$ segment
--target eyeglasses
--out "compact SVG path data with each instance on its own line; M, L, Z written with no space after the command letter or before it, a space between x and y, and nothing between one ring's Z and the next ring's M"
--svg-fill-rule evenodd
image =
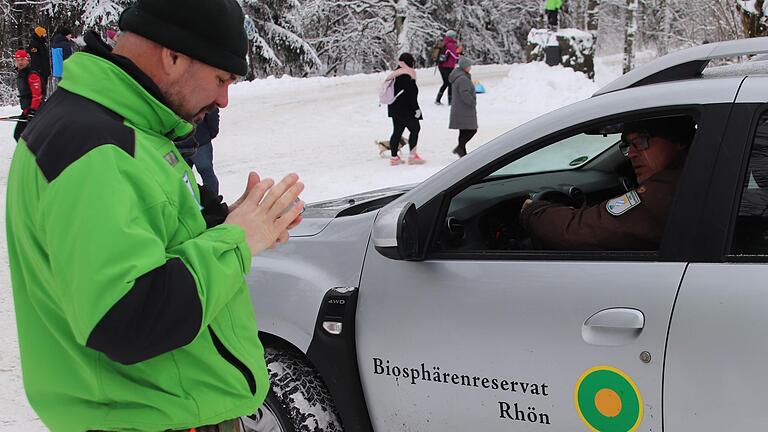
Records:
M637 151L643 151L648 149L650 145L650 135L642 135L630 140L622 140L619 144L619 148L625 157L629 155L630 147L634 147Z

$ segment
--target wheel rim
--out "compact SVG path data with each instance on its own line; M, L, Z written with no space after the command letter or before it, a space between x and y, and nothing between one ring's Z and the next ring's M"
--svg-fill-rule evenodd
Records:
M262 407L257 410L257 412L250 416L244 417L242 419L244 427L244 432L287 432L287 428L281 423L280 418L274 411L274 409L266 400Z

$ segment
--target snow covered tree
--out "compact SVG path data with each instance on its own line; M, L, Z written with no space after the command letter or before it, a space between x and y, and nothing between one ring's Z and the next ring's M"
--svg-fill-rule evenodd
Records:
M588 0L587 4L587 8L585 12L586 16L586 30L592 34L594 46L597 46L599 30L600 2L600 0Z
M319 72L325 75L340 73L383 70L388 68L396 53L394 32L394 12L388 20L386 10L379 10L376 5L366 1L346 1L308 0L303 5L300 15L305 31L306 40L314 47L323 64Z
M537 26L543 9L543 4L539 1L526 0L513 2L502 0L434 0L438 14L440 27L457 31L465 55L480 63L502 63L524 61L528 33L530 29Z
M435 8L430 0L399 0L395 2L391 0L389 3L395 3L395 33L397 40L397 53L410 52L421 62L426 63L428 53L433 41L441 36L441 27L436 21L433 15Z
M247 18L246 25L251 43L249 55L250 65L249 80L258 75L287 73L293 75L305 75L311 70L321 67L321 62L312 46L303 38L301 22L297 11L300 7L299 0L243 0L243 8Z
M129 0L85 0L82 6L82 21L85 27L99 30L103 30L109 28L117 28L117 24L119 19L120 13L133 2Z
M431 0L308 0L304 5L302 15L307 31L308 40L316 49L325 65L323 73L327 74L350 71L376 71L389 69L393 65L398 54L404 52L412 53L419 64L426 64L428 52L432 45L446 30L435 21L436 10Z
M768 15L768 3L763 0L742 0L736 2L739 7L741 14L743 28L745 33L750 37L765 36L767 28L768 30L766 15Z
M456 31L465 54L477 63L508 63L525 61L528 32L543 25L544 0L240 0L247 17L246 28L250 41L249 57L250 77L287 73L295 76L344 74L387 70L394 66L398 54L407 51L414 55L420 67L431 65L431 49L449 29ZM635 52L651 49L661 54L683 47L768 33L768 0L702 0L693 5L687 0L564 0L561 12L561 28L572 27L591 32L594 41L600 40L598 52L625 52L624 70L633 67ZM116 27L120 12L135 0L0 0L0 104L15 103L15 72L12 59L13 51L28 45L32 28L40 24L52 34L58 27L67 26L79 35L86 29L103 30Z

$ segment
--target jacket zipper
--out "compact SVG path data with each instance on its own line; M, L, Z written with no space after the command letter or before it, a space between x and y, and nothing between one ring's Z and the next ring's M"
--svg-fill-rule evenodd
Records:
M208 327L214 345L219 354L228 362L233 366L239 370L246 380L252 394L255 395L256 391L256 386L255 377L248 367L232 354L224 345L220 340L210 325Z

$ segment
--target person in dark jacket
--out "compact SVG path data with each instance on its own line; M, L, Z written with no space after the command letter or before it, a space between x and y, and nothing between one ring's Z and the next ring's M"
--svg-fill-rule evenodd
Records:
M37 72L30 67L30 55L24 50L17 50L14 54L14 60L17 70L17 83L20 106L22 110L20 118L16 125L14 132L14 141L18 141L29 121L33 118L43 99L42 94L41 79Z
M395 101L388 105L388 116L392 118L393 126L393 131L389 141L391 152L390 164L394 166L405 163L398 155L398 146L391 143L399 143L405 128L409 130L410 135L408 141L410 151L407 164L422 164L426 161L420 157L416 150L418 142L420 127L420 122L423 118L418 102L418 88L416 82L416 73L414 69L415 59L410 53L402 53L399 58L399 66L388 79L395 77L394 90L396 97Z
M190 166L195 166L203 181L203 186L207 188L215 195L219 195L219 182L213 168L213 158L212 139L218 135L219 129L219 108L215 107L211 112L207 113L201 122L197 124L195 134L176 146Z
M523 227L530 233L535 244L543 249L562 250L603 250L649 251L658 250L675 190L687 153L696 131L694 120L687 116L659 118L625 124L622 136L622 149L631 161L639 186L618 197L610 199L594 206L578 208L542 201L526 200L521 211L520 219Z
M52 90L54 90L63 76L63 62L72 55L73 51L71 44L72 32L67 28L61 27L54 35L51 47L52 79Z
M31 57L31 69L35 71L40 75L43 99L47 98L47 87L48 79L51 74L50 58L47 40L47 30L40 26L38 26L33 29L28 49L27 50Z
M449 80L449 76L454 69L459 59L459 55L457 51L457 47L456 32L450 29L446 34L443 41L444 46L441 55L445 59L437 65L442 78L443 83L438 92L435 102L435 104L440 105L442 104L441 100L446 88L448 92L448 103L450 106L452 99L451 84Z
M461 158L467 154L466 145L471 138L476 134L478 126L476 104L477 104L475 88L470 73L472 61L463 55L458 62L458 66L451 74L449 78L453 95L453 102L451 107L449 128L459 130L458 145L452 152Z

